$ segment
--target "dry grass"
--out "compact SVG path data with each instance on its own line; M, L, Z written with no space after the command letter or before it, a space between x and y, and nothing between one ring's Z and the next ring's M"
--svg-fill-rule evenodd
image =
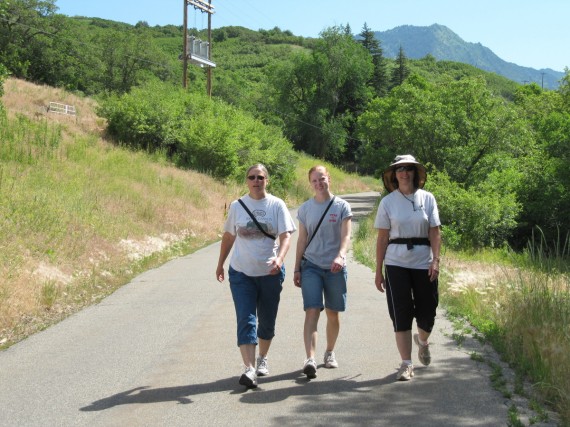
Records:
M219 238L227 207L231 201L246 191L246 185L219 182L208 176L175 168L162 157L124 149L104 140L105 121L95 115L96 102L60 90L9 78L4 85L5 93L2 100L18 136L6 150L22 150L27 161L8 160L0 164L0 348L8 346L84 307L98 301L128 281L139 272L158 265L170 258L187 254ZM368 191L369 187L357 178L339 172L338 188L347 192ZM311 195L307 179L303 178L285 199L293 207ZM77 116L66 116L47 112L46 106L52 101L76 106ZM50 143L36 146L32 129L35 125ZM304 164L299 167L304 171L310 168ZM312 166L314 160L303 158Z
M505 359L515 367L520 376L530 381L537 396L554 408L565 422L570 421L570 384L567 380L570 362L570 280L566 274L546 272L531 268L516 268L512 266L461 260L454 257L446 258L445 272L447 277L442 288L445 301L461 313L489 338Z
M205 175L177 169L161 159L154 159L145 154L125 150L103 140L104 123L94 112L95 102L46 86L37 86L17 79L8 79L5 85L4 104L12 120L24 116L35 122L47 122L49 129L61 129L61 141L52 154L31 165L7 161L1 166L0 193L3 202L0 211L2 217L0 267L0 345L6 346L104 297L141 270L162 262L168 257L193 250L219 238L227 204L244 190L237 185L218 182ZM47 112L45 107L51 101L75 105L77 116L66 116Z
M453 293L464 293L470 290L474 290L477 294L485 294L487 289L497 287L498 284L505 282L508 268L503 265L474 261L467 261L454 257L446 257L445 262L445 271L447 275L446 286L446 291Z
M65 124L65 131L71 135L82 133L96 134L102 137L105 126L105 120L97 116L94 112L97 103L91 98L80 97L50 86L41 86L21 80L10 78L4 84L5 94L2 102L11 116L22 114L34 119L39 120L49 117L50 122L55 122ZM71 116L51 113L47 111L50 102L56 102L76 106L77 116Z

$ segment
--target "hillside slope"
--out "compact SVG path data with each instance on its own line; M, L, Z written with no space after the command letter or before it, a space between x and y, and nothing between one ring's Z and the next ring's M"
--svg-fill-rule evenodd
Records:
M104 140L104 121L94 113L96 102L45 86L39 86L20 80L10 79L6 82L3 102L11 119L3 135L0 151L3 160L0 177L0 217L4 218L0 233L1 249L0 260L0 344L7 345L107 295L139 271L160 263L169 257L186 253L218 238L227 204L242 191L237 184L217 182L204 175L177 169L160 157L124 149ZM75 105L77 116L67 116L47 112L46 107L50 101Z
M5 347L107 296L138 273L161 264L170 258L184 255L218 239L229 203L247 190L244 183L218 181L206 175L173 167L162 154L151 154L129 150L105 138L105 121L96 115L97 102L61 90L16 79L7 79L2 102L8 112L8 120L0 120L0 348ZM285 199L293 207L310 194L305 172L317 161L301 154L294 187ZM369 191L370 187L359 178L331 168L339 193ZM50 101L74 106L77 112L74 116L46 112Z

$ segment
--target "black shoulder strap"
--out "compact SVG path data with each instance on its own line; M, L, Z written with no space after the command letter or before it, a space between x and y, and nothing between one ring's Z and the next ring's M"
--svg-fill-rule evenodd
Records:
M264 235L273 240L276 240L276 236L274 236L265 231L261 226L254 216L241 199L238 199L238 201L249 215L254 222L258 228Z
M333 196L333 197L325 210L318 223L313 233L306 246L305 251L313 239L316 233L325 217L327 213L334 201L336 196Z

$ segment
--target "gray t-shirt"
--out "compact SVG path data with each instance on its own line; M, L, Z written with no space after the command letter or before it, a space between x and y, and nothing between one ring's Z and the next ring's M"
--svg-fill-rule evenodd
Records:
M342 223L344 220L353 217L349 203L337 196L319 227L316 234L311 242L305 250L305 257L311 262L324 269L329 269L333 261L337 256L339 252L341 241L341 233ZM331 200L319 203L313 197L304 203L299 207L297 216L300 223L302 223L308 234L307 243L312 236L319 221Z
M429 238L429 227L441 226L436 200L432 194L419 188L413 195L405 196L396 190L381 199L374 225L375 229L389 229L389 239L404 238ZM390 244L387 249L384 262L389 265L418 269L428 269L432 259L432 252L429 246L418 245L409 251L406 244Z

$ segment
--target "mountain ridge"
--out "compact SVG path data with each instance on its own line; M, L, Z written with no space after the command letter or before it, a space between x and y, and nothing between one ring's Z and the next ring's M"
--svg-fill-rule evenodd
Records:
M374 32L375 38L380 41L385 57L390 58L396 58L401 45L406 56L411 59L420 59L430 54L438 60L446 60L466 63L486 71L493 72L522 84L533 82L546 89L556 89L559 85L559 81L565 74L549 68L537 69L522 66L503 60L490 49L479 43L466 42L454 32L443 24L433 24L429 26L419 26L407 25L399 26L389 30Z

